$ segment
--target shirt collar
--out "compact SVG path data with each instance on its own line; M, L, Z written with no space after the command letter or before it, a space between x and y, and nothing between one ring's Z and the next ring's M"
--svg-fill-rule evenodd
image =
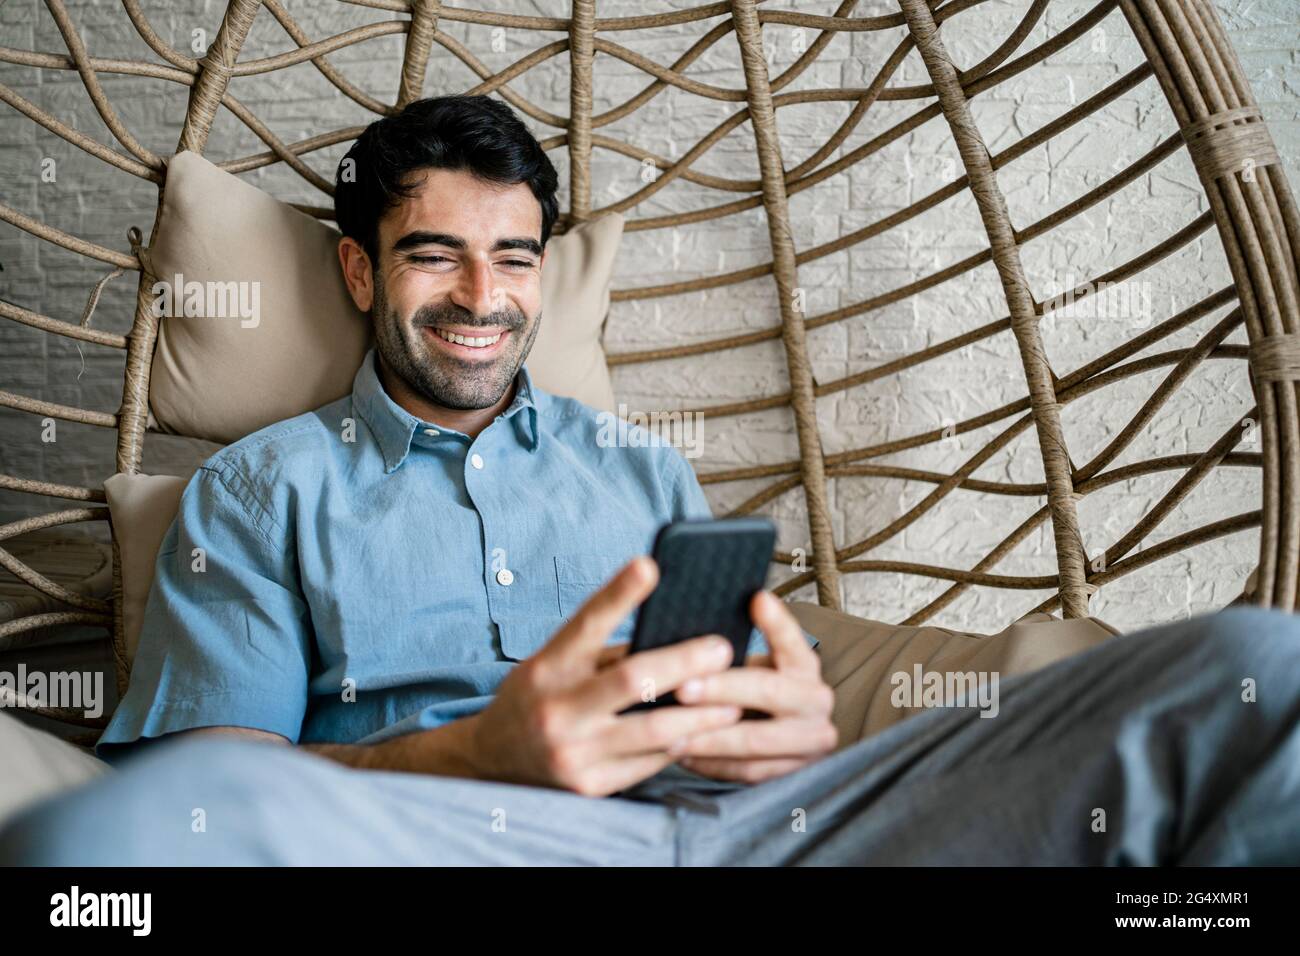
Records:
M354 407L368 424L378 443L385 462L385 473L391 473L405 461L416 429L435 429L441 432L458 435L462 434L444 426L421 420L396 403L384 390L377 371L377 349L371 346L354 378L352 398ZM521 444L531 452L536 452L540 439L538 420L537 393L527 368L523 365L516 377L516 393L512 403L499 417L511 420ZM518 414L526 409L527 415Z

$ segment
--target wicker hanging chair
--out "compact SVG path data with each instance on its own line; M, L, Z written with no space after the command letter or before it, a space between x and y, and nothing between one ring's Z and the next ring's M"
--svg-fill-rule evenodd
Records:
M1296 256L1300 219L1266 126L1213 7L1203 0L1102 0L1030 44L1048 20L1048 0L1026 0L1013 28L984 37L986 55L963 68L950 56L949 29L982 22L986 0L899 0L892 12L864 16L850 0L824 16L733 0L651 15L599 19L594 0L573 0L569 17L522 16L444 6L437 0L353 0L395 17L313 41L276 0L231 0L205 56L192 57L163 41L136 0L123 0L124 15L158 59L150 62L92 57L62 0L45 0L67 52L0 49L0 62L76 73L117 146L103 145L2 85L0 98L17 111L114 168L165 187L166 161L127 130L99 78L115 73L191 87L177 149L206 153L215 116L225 109L264 141L268 151L219 163L236 172L283 163L328 194L333 177L310 168L311 153L352 140L356 126L285 143L230 93L231 78L289 69L317 70L345 96L375 114L388 114L424 94L431 56L457 58L482 79L470 91L497 94L531 119L567 177L568 206L559 229L612 209L628 214L627 233L690 235L691 229L761 210L770 244L765 262L615 291L606 344L656 301L706 300L707 314L720 315L716 295L748 282L768 296L766 319L736 334L695 328L688 343L662 342L609 355L617 377L660 363L742 364L778 343L787 381L737 401L692 408L718 423L792 414L798 457L700 471L702 482L734 500L733 513L772 507L799 515L806 530L775 557L779 594L808 593L838 609L852 583L891 573L933 584L905 621L923 623L975 588L1052 595L1020 608L1086 617L1093 592L1125 575L1215 539L1259 528L1258 566L1246 600L1294 611L1300 574L1300 420L1297 415L1300 339ZM2 391L0 405L116 431L116 472L139 472L146 433L151 361L158 331L138 250L153 239L134 233L129 253L85 241L0 202L0 218L46 241L139 276L133 325L125 336L0 302L0 315L39 330L126 354L121 406L113 415ZM1144 249L1053 299L1029 283L1026 252L1065 244L1068 224L1186 150L1209 206L1173 231L1148 235ZM826 450L825 416L862 398L865 389L1002 342L1024 380L1019 398L968 417L857 447ZM1071 370L1054 368L1048 354L1054 312L1110 283L1133 280L1188 246L1218 234L1232 281ZM1157 146L1051 212L1016 222L997 173L1036 150L1065 140L1073 127L1106 118L1108 106L1144 86L1156 91L1169 133ZM954 175L921 197L798 248L797 194L834 179L881 168L883 150L931 122L953 146ZM968 203L980 242L965 256L956 229L946 263L868 295L852 294L815 313L802 275L870 240L897 234L950 200ZM961 296L962 283L987 265L996 281L996 310L951 331L930 329L928 343L836 378L813 374L818 338L857 320L870 336L872 316L925 295ZM1163 408L1176 406L1191 375L1209 360L1245 363L1255 406L1227 410L1206 447L1116 463ZM1077 44L1096 62L1097 90L1018 138L1004 115L994 152L985 138L996 119L972 119L978 97L1023 78ZM110 629L125 686L119 575L107 600L57 582L2 549L0 564L61 606L0 624L0 642L52 625L95 624ZM965 495L978 495L980 520L997 531L968 567L945 567L897 558L904 531ZM599 130L645 111L667 94L722 103L728 117L675 159ZM1085 458L1061 419L1070 404L1153 372L1156 380L1123 425ZM1086 549L1079 514L1087 496L1143 477L1174 472L1178 478L1099 549ZM396 102L381 102L346 79L327 55L398 33L405 38ZM1254 469L1261 477L1258 501L1219 496L1219 513L1145 548L1143 543L1207 477L1222 469ZM108 519L103 490L0 475L3 490L72 500L77 506L0 527L0 540L71 523ZM442 27L452 23L537 38L534 51L494 73ZM885 53L860 56L866 84L855 87L798 84L842 33ZM891 481L919 490L864 534L853 532L852 496L834 490ZM568 117L546 111L511 89L521 75L557 57L570 79ZM834 130L798 161L784 154L777 114L798 107L833 112ZM759 175L755 180L704 172L708 153L734 131L745 137ZM643 71L638 91L603 112L593 110L595 79L610 68ZM255 19L270 16L297 47L259 60L239 57ZM1144 57L1125 72L1093 38L1106 18L1126 26ZM699 39L670 64L633 51L634 39L658 30ZM618 194L593 191L593 169L609 159L654 171ZM957 465L939 470L897 464L898 454L961 440ZM1015 550L1050 529L1047 567L1032 575L1004 570ZM1034 480L1013 481L976 475L1014 446L1017 463L1031 462ZM719 65L730 55L744 86L718 86L692 75L692 63ZM806 38L779 72L764 36ZM697 199L693 208L644 215L678 186ZM326 201L298 207L325 220L333 212ZM1189 345L1158 350L1181 332ZM1194 573L1213 578L1217 568L1202 562ZM659 401L675 405L668 385Z

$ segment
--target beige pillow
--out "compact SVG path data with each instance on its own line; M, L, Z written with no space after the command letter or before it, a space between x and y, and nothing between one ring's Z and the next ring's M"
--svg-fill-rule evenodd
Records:
M1029 615L995 635L968 634L931 626L905 626L880 623L805 602L792 602L789 607L802 627L818 640L823 679L836 691L833 720L839 732L841 748L883 730L924 708L895 705L891 698L900 685L909 689L915 682L915 665L920 664L923 673L971 672L998 675L998 681L1047 666L1117 636L1118 632L1096 618L1061 620L1042 613ZM894 674L909 674L908 684L895 683Z
M542 271L542 322L526 363L531 376L544 389L555 394L575 398L595 408L615 413L615 396L602 342L602 330L609 310L611 278L622 235L623 219L619 214L608 214L548 240L547 259Z
M115 537L118 545L121 568L123 630L128 662L133 661L139 642L146 603L153 581L158 550L178 510L187 479L169 476L128 475L119 473L108 478L104 484Z
M309 411L346 395L372 337L369 319L355 308L343 282L336 255L337 231L187 151L170 159L157 240L143 254L156 292L162 314L150 385L151 428L227 444L272 423ZM609 303L610 277L623 226L622 217L612 213L550 240L543 280L543 324L526 365L541 388L612 412L616 405L600 338ZM206 315L184 315L186 299Z

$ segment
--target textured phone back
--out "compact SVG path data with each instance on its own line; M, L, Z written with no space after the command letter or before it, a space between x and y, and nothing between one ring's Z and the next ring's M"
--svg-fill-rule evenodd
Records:
M728 638L736 650L735 664L742 663L753 629L747 608L753 594L764 586L775 542L775 529L771 522L762 518L678 522L663 531L656 543L655 556L661 571L660 584L639 611L634 645L639 651L714 632Z

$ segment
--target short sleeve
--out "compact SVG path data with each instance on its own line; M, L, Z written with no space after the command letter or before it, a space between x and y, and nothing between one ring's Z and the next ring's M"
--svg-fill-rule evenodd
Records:
M160 548L128 689L96 747L96 754L111 759L139 740L206 726L235 726L278 733L297 743L306 710L311 651L310 615L298 581L295 550L282 525L264 506L248 498L249 489L226 464L201 467L184 491L178 513Z

